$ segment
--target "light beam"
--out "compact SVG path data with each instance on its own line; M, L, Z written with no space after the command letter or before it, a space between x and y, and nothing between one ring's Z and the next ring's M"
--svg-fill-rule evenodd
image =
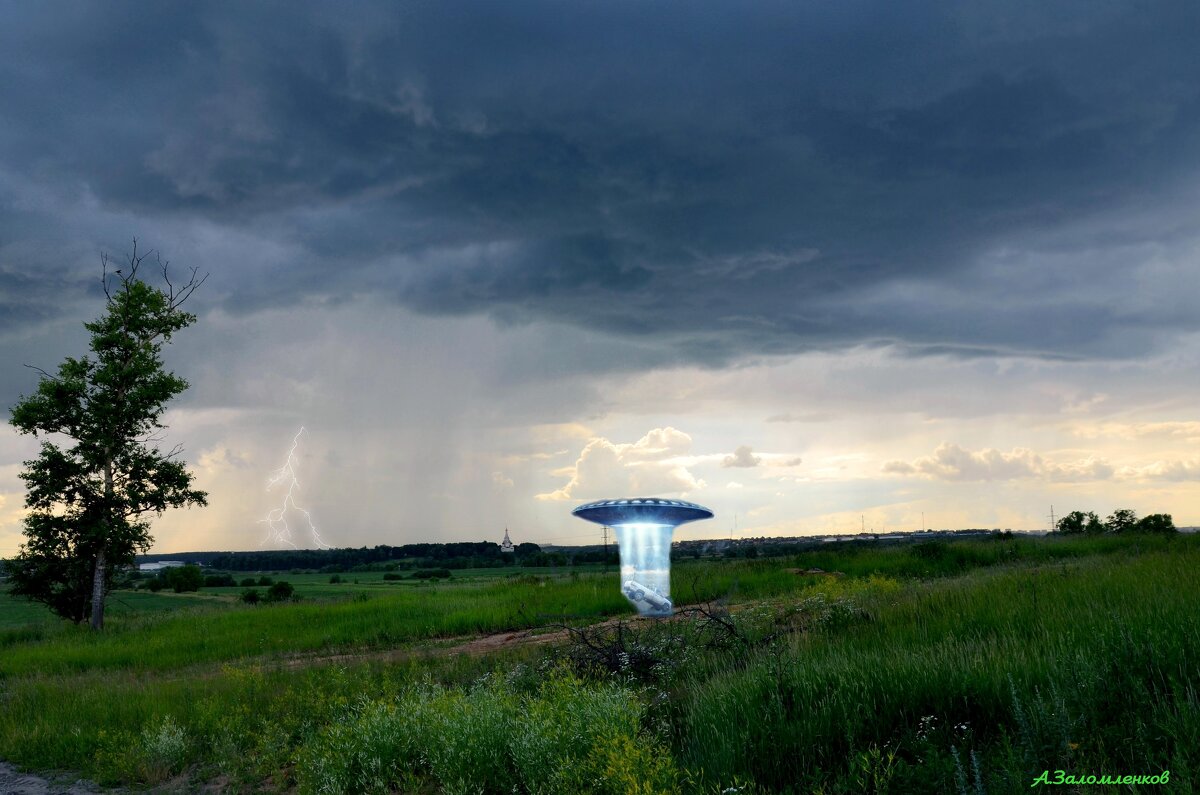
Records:
M671 537L675 527L686 522L712 518L712 511L690 502L656 498L627 498L589 503L575 508L572 513L583 519L612 527L616 530L621 566L620 573L621 591L642 615L663 617L673 614L673 604L670 598L670 561Z

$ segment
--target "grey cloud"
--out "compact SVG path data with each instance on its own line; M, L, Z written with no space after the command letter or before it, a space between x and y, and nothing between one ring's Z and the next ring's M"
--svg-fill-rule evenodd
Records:
M992 448L974 452L954 444L943 443L929 456L919 458L912 462L891 461L884 464L882 471L889 474L906 475L918 474L934 478L953 481L1004 480L1034 476L1041 470L1041 459L1031 451L1024 449L1015 449L1009 454Z
M766 422L771 423L810 423L827 422L835 418L835 415L829 412L818 412L814 411L801 413L787 412L771 415L766 418Z
M1113 467L1102 459L1091 457L1078 461L1063 463L1048 462L1035 452L1024 448L1015 448L1009 453L990 448L973 451L951 443L941 443L931 455L920 457L912 461L896 460L885 462L881 468L882 473L900 476L919 476L948 481L988 481L1041 478L1057 482L1078 482L1106 480L1112 477L1115 471Z
M758 466L762 461L762 457L754 455L751 446L742 445L736 448L735 452L731 455L725 456L721 463L721 467L732 468L750 468Z
M1137 467L1124 467L1120 473L1122 478L1140 480L1178 482L1200 480L1200 460L1172 460L1158 461L1151 464Z
M192 263L218 272L213 284L226 308L238 312L375 293L425 314L487 313L506 323L556 322L617 336L654 348L624 366L688 361L717 366L746 356L885 343L900 352L1102 359L1139 356L1198 326L1167 279L1142 280L1145 305L1128 302L1129 272L1156 256L1187 263L1200 238L1179 216L1200 152L1200 100L1191 39L1200 11L1191 3L1044 4L1000 16L958 3L872 4L862 10L769 3L749 7L520 3L396 6L371 3L335 10L321 4L7 5L0 40L0 101L9 109L0 123L0 201L12 205L32 183L48 196L40 206L0 219L0 239L22 242L0 250L0 274L38 272L40 289L0 278L5 323L44 323L57 309L35 293L58 280L78 296L79 259L54 257L54 249L98 251L150 230L178 262L172 238L188 237ZM1142 212L1117 230L1091 221L1132 207ZM242 256L226 256L220 238L245 240ZM1119 242L1120 255L1091 256Z

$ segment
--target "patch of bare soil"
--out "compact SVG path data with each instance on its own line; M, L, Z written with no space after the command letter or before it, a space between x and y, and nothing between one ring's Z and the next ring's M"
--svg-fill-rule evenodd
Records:
M20 772L8 764L0 762L0 795L96 795L101 791L89 782L79 780L67 783L52 781L42 777Z
M521 646L546 645L568 640L570 631L560 628L537 628L526 630L508 631L479 636L466 636L454 639L444 645L428 645L392 649L370 650L323 655L301 655L287 658L281 663L284 667L292 669L332 664L403 660L421 656L449 656L458 654L481 655ZM615 625L622 622L627 624L645 621L675 620L684 617L680 612L669 618L649 618L620 616L589 625L593 629Z

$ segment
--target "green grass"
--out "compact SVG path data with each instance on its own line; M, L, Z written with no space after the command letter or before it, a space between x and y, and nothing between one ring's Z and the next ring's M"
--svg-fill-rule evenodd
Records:
M425 640L532 627L558 621L580 621L634 613L618 589L616 572L553 577L525 573L512 580L488 578L396 585L381 580L377 587L312 583L296 586L304 600L294 604L246 606L235 601L240 588L213 588L194 594L116 592L114 600L144 601L147 611L114 616L103 635L66 624L34 636L36 643L12 642L0 662L0 678L34 673L53 674L109 669L164 670L267 656L387 648ZM678 567L674 576L677 599L683 602L732 594L739 600L772 597L812 586L819 578L797 577L778 562L690 563ZM152 612L149 603L171 604L170 615ZM317 596L323 586L331 591Z
M55 674L109 669L162 670L269 655L388 647L425 639L450 637L539 625L559 616L597 618L630 611L628 603L599 577L588 576L547 581L472 585L432 585L369 593L333 602L229 607L223 610L181 611L169 616L133 618L96 635L83 628L72 628L36 643L13 643L0 661L0 678L30 673Z
M107 604L107 615L114 624L120 625L185 610L192 612L226 608L234 604L234 597L220 594L218 588L200 593L184 594L118 591L111 595ZM16 643L42 639L64 633L76 633L80 628L75 627L68 621L56 617L40 604L0 591L0 649Z
M863 599L867 619L835 632L797 636L782 651L750 659L714 659L685 682L676 722L680 764L714 781L753 780L773 791L785 789L848 791L870 788L868 779L891 780L895 788L954 791L957 773L951 747L966 759L974 750L987 792L1026 790L1034 775L1046 769L1157 773L1170 768L1181 782L1200 772L1200 657L1200 578L1194 576L1200 555L1193 546L1183 552L1146 554L1134 560L1094 559L1055 566L984 573L908 587L899 595Z
M644 791L879 792L1019 792L1040 772L1153 773L1171 769L1172 787L1141 791L1190 792L1200 764L1200 537L1101 537L962 541L916 548L840 545L781 560L683 562L671 576L676 603L721 596L758 606L733 615L750 637L762 637L781 618L800 630L765 646L708 649L692 644L647 676L619 673L589 681L559 671L546 648L509 648L486 657L438 653L430 640L534 625L555 616L584 622L629 613L614 572L548 577L463 576L435 585L383 581L381 572L331 587L327 575L275 575L296 585L303 602L250 608L235 601L240 589L212 589L193 595L132 593L104 635L10 619L0 647L0 757L36 769L73 769L109 783L155 783L186 769L195 783L221 776L231 790L371 791L414 790L573 791ZM407 648L408 653L390 658L294 666L293 655ZM608 721L615 727L603 744L587 728ZM812 567L845 573L842 577L796 574ZM678 633L680 625L663 623L649 633Z

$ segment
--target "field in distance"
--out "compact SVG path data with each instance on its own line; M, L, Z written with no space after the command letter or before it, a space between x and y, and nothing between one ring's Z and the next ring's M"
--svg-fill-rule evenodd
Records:
M383 571L342 574L272 574L294 586L299 601L253 606L241 602L242 586L187 593L116 591L110 629L100 636L53 619L40 607L0 597L0 758L36 771L72 770L105 784L227 791L374 792L414 791L645 792L1025 792L1040 773L1170 775L1171 792L1188 792L1200 769L1200 577L1200 537L1127 535L1105 537L995 538L879 548L845 543L786 558L679 562L672 571L675 604L701 606L670 621L637 620L619 590L616 570L458 570L447 581L385 580ZM533 629L547 632L551 642L476 643L475 637Z

